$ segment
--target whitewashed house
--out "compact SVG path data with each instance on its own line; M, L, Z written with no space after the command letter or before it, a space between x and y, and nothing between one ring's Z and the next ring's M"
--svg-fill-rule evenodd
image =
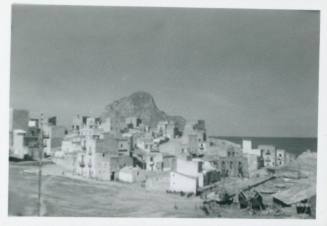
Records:
M261 150L259 149L253 149L252 146L252 141L250 140L243 140L242 143L242 148L243 154L247 154L252 155L261 156Z
M171 172L170 175L170 185L169 190L175 192L184 192L196 194L199 187L203 187L203 177L202 170L203 162L201 161L191 161L187 160L177 159L176 166L176 170Z
M12 156L16 158L23 159L25 155L29 154L28 153L28 148L25 146L24 139L26 132L23 130L19 129L15 129L14 131L13 129L13 136L11 152Z
M186 175L181 173L175 172L171 172L170 177L170 185L169 190L175 192L183 192L196 194L197 190L197 189L199 186L198 182L199 180L198 176L196 176Z

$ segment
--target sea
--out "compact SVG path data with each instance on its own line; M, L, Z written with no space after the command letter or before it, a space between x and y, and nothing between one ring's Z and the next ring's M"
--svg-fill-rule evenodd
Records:
M277 148L280 149L284 149L284 150L297 156L304 152L308 150L308 149L314 152L318 151L317 150L317 138L313 138L285 137L244 137L222 136L212 136L210 137L217 138L227 140L241 145L242 144L242 140L251 140L252 142L252 148L257 148L257 146L262 144L273 145Z

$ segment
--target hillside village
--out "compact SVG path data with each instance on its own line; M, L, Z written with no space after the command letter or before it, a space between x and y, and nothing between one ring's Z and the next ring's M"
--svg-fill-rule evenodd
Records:
M10 159L14 161L25 160L43 160L54 164L60 169L57 173L62 176L77 178L93 181L116 181L120 183L138 185L148 190L160 192L171 196L178 195L186 198L200 197L202 201L201 210L208 216L220 217L225 210L236 204L235 208L247 210L250 215L256 214L271 217L279 217L286 213L296 217L302 216L315 217L315 187L316 153L309 151L302 154L298 157L281 148L268 144L263 144L253 147L251 140L245 140L240 144L213 137L213 134L207 134L206 122L204 119L186 120L179 116L169 116L157 109L152 97L142 91L107 106L104 114L99 117L76 115L72 120L70 129L57 124L56 117L38 119L30 118L28 110L11 109L10 138ZM39 156L42 148L43 155Z

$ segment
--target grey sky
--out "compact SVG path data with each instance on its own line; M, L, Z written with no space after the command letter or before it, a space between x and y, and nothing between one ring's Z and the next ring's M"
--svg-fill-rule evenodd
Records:
M206 120L209 133L217 135L268 136L316 136L317 129L319 38L319 11L239 10L207 9L138 8L32 6L23 6L15 5L13 9L12 41L11 106L17 108L26 108L33 112L43 112L56 115L62 124L70 124L73 114L100 114L108 103L139 90L148 91L153 95L159 108L170 114L178 114L188 118L202 118Z

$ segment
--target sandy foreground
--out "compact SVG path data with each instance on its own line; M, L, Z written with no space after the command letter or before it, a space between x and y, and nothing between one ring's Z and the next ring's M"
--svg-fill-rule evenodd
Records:
M204 217L205 215L200 208L201 202L200 197L194 197L188 198L162 192L154 192L148 191L136 184L125 184L117 182L104 182L74 179L70 177L57 175L49 175L46 171L43 177L42 194L42 214L45 216L77 216L82 217L86 216L105 217ZM38 167L32 166L10 164L9 177L9 215L14 216L33 216L37 215L37 204L38 178L36 172ZM53 164L50 168L54 167Z
M137 184L128 184L117 182L91 180L72 175L65 169L55 164L48 164L43 167L42 188L42 204L41 212L42 216L93 217L174 217L193 218L212 217L235 218L303 218L291 212L281 214L269 209L260 213L254 214L246 209L239 209L237 202L228 206L220 207L209 216L201 209L202 201L199 197L191 197L181 196L177 194L168 194L162 191L149 191ZM37 216L38 168L35 164L25 164L10 163L9 176L9 197L8 216ZM230 183L233 188L238 182L231 180L226 186ZM266 203L267 205L272 199L267 196Z

